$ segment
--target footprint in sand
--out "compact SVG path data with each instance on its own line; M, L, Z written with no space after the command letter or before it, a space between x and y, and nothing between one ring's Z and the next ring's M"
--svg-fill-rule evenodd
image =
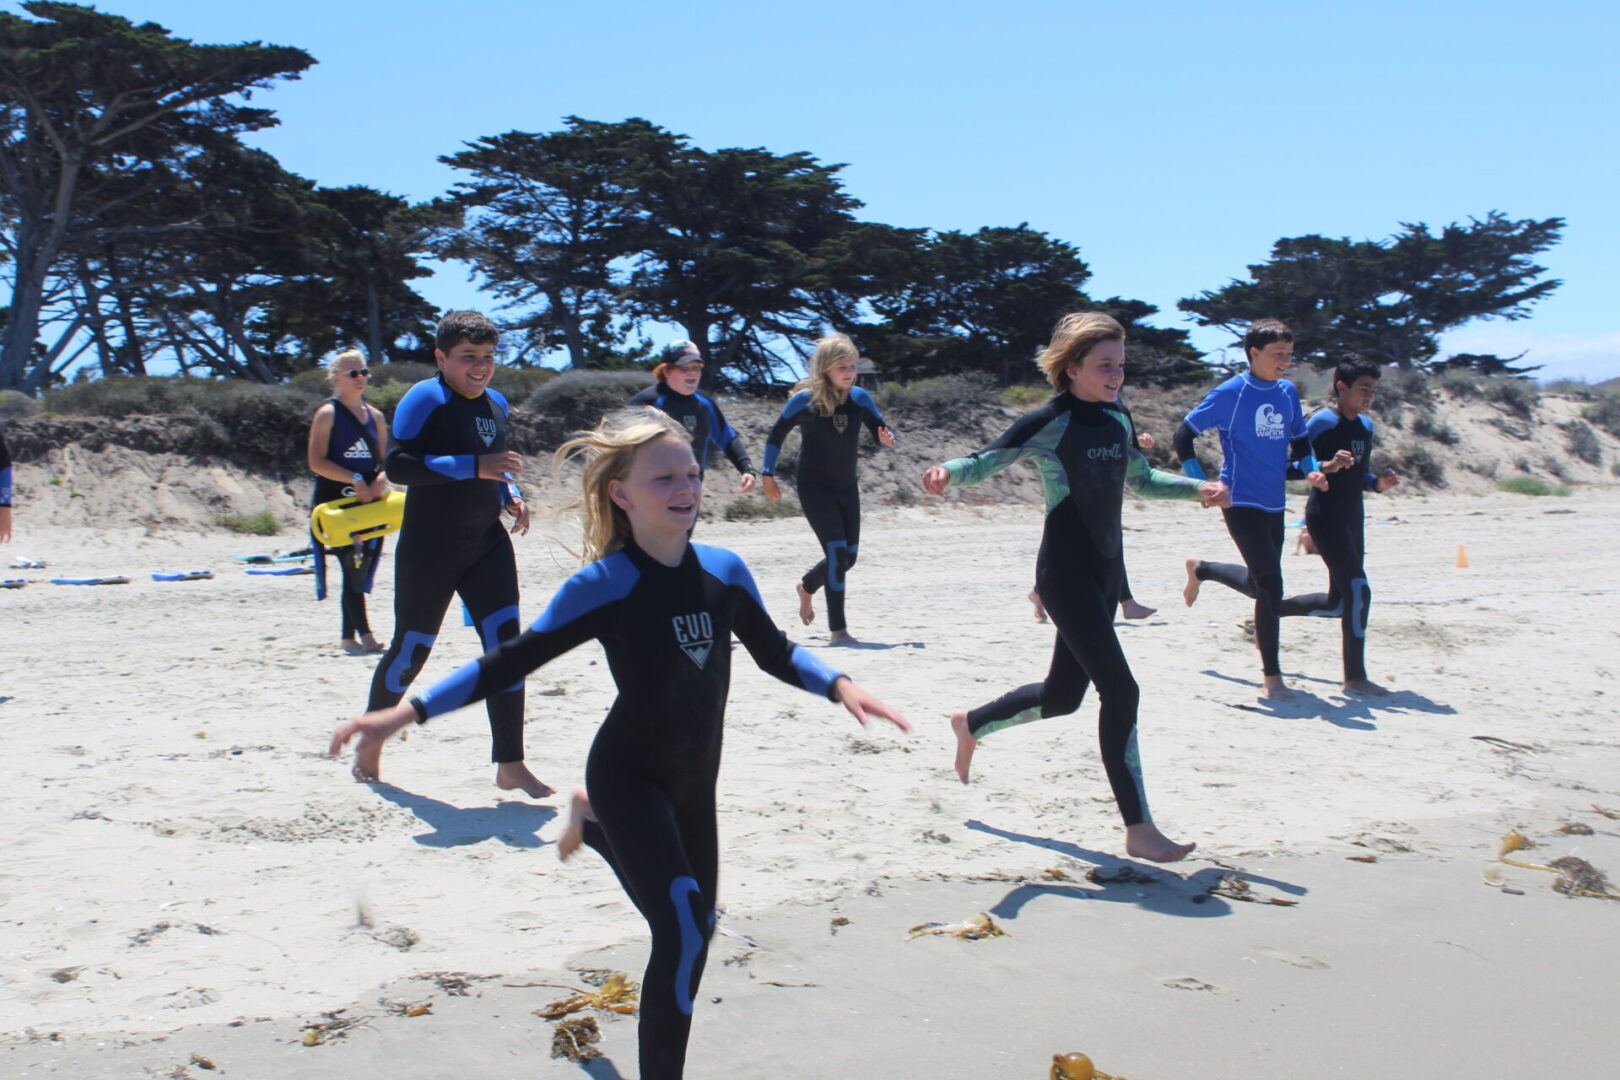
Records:
M1161 985L1170 988L1195 991L1208 991L1213 992L1218 989L1213 985L1190 976L1185 976L1162 980Z
M1329 964L1315 957L1270 947L1261 947L1258 951L1261 955L1302 968L1316 970L1330 968Z

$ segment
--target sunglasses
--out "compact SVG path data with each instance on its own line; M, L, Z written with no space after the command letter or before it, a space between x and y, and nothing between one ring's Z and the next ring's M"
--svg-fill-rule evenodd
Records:
M369 377L372 371L368 368L362 368L358 369L351 369L344 372L344 374L352 378Z

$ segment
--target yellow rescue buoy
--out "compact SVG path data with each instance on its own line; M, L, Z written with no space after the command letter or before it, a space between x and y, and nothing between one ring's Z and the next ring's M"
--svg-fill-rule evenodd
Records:
M311 512L311 532L318 542L329 548L346 546L357 541L368 540L396 530L401 526L406 495L404 491L392 490L379 499L363 504L352 498L334 500L317 505Z

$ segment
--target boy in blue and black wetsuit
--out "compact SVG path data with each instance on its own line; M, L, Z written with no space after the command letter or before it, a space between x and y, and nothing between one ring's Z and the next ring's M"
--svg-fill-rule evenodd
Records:
M1188 560L1184 600L1191 607L1203 581L1217 581L1254 598L1255 640L1262 659L1265 696L1276 700L1294 697L1282 680L1279 657L1279 623L1283 593L1281 562L1287 475L1290 460L1299 460L1313 486L1323 488L1327 483L1309 451L1303 413L1295 387L1282 378L1292 363L1294 345L1291 329L1276 319L1255 321L1245 336L1244 348L1250 371L1236 375L1215 387L1178 427L1173 442L1186 475L1203 478L1193 447L1195 436L1212 428L1219 431L1223 454L1220 480L1230 488L1232 505L1222 510L1228 530L1243 559L1244 565ZM1291 444L1298 440L1298 453L1291 455Z
M1389 692L1368 679L1365 664L1365 639L1372 596L1365 569L1363 491L1384 492L1399 483L1391 469L1378 476L1369 468L1374 426L1366 414L1376 393L1381 368L1367 361L1350 361L1338 364L1334 381L1336 406L1319 410L1307 420L1308 438L1315 458L1321 462L1348 454L1352 464L1331 473L1327 488L1312 492L1306 506L1306 526L1330 574L1329 592L1285 598L1281 605L1282 616L1339 617L1342 625L1344 686L1345 690L1380 696Z
M0 429L0 542L10 542L12 530L13 472L11 457L4 438L3 429Z
M706 470L712 448L721 450L741 475L738 491L745 494L753 490L756 481L753 468L746 446L726 420L718 405L697 389L705 366L701 352L693 341L682 339L673 342L660 351L652 373L658 382L634 396L626 403L631 406L651 406L679 421L689 434L700 470Z
M397 704L430 655L452 595L460 594L487 650L521 633L517 574L511 542L500 520L503 508L516 519L511 531L527 533L530 514L514 481L524 462L507 444L508 405L504 397L490 387L498 330L477 312L453 311L440 322L435 339L439 376L414 385L399 402L390 435L385 470L393 483L410 488L396 550L395 625L392 641L374 673L367 709L371 711ZM487 701L498 787L522 790L536 799L552 793L523 764L524 685L520 680L491 694ZM380 744L373 755L357 757L354 776L363 781L377 780Z

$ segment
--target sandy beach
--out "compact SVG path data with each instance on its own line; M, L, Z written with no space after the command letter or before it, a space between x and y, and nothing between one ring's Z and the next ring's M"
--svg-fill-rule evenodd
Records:
M1140 736L1153 815L1169 835L1199 843L1187 861L1167 868L1130 860L1096 751L1094 709L996 734L981 744L970 786L952 775L947 714L1044 675L1052 638L1025 601L1040 531L1038 508L941 502L869 509L848 597L851 628L867 645L822 654L909 715L916 734L860 729L840 708L779 685L738 657L720 788L723 910L694 1024L689 1076L707 1078L1045 1078L1054 1052L1085 1051L1107 1072L1133 1080L1512 1075L1595 1078L1611 1074L1620 903L1557 894L1554 873L1494 864L1502 836L1516 829L1537 846L1512 856L1534 864L1571 854L1620 876L1620 733L1615 724L1620 489L1586 485L1562 500L1493 493L1369 500L1370 675L1394 692L1381 700L1342 695L1336 620L1286 620L1282 664L1301 699L1276 707L1259 700L1259 663L1242 627L1251 603L1212 584L1190 610L1180 601L1184 557L1233 558L1219 514L1182 503L1127 503L1125 544L1135 594L1159 613L1118 627L1143 693ZM384 754L385 784L360 785L323 752L333 724L362 705L372 661L337 652L337 602L313 603L309 578L248 577L232 557L281 545L214 531L47 526L19 511L16 541L1 553L47 559L27 588L0 593L0 715L6 734L6 828L0 835L0 1072L9 1077L637 1077L633 1020L602 1014L604 1058L585 1067L550 1057L553 1025L531 1011L566 995L589 968L641 973L644 926L599 857L556 860L563 797L536 802L495 790L482 709L433 722ZM575 784L613 687L594 643L529 678L528 762L560 791ZM792 583L815 556L808 527L794 520L703 524L698 540L735 549L748 561L777 620L800 643L820 648L825 627L795 625ZM573 568L566 527L547 515L516 548L529 619ZM445 675L479 651L454 607L424 679ZM983 912L1007 934L976 942L907 931ZM1325 588L1320 559L1285 556L1289 593ZM130 585L71 589L45 578L126 573ZM381 629L391 626L389 561L370 606ZM152 570L212 568L210 581L154 583Z

